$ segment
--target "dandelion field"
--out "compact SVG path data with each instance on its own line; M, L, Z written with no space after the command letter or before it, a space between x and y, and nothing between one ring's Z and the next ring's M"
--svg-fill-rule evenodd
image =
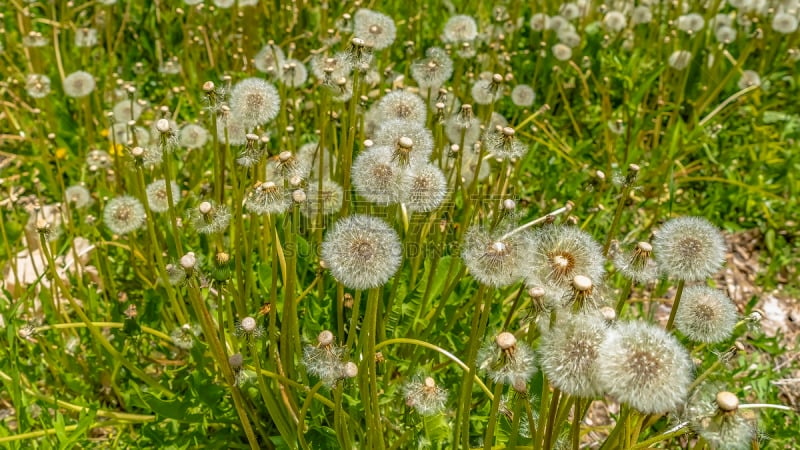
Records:
M796 448L798 442L797 265L800 111L797 107L800 3L795 0L506 2L446 1L328 2L247 0L135 1L8 0L0 4L0 266L0 445L4 448L246 448L306 449L505 448L672 448L717 449Z

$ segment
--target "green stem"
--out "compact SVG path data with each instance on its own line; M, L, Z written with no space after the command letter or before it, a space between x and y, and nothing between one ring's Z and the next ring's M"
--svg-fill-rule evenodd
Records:
M672 330L674 323L675 317L678 310L684 287L685 283L685 280L680 280L677 286L677 290L668 321L666 325L666 330L668 331Z

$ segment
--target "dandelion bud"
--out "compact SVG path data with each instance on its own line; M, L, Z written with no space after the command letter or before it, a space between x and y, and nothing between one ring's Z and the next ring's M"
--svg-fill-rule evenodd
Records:
M317 338L318 344L323 347L329 346L334 343L335 338L332 332L328 330L323 330L325 331L320 332Z
M739 401L738 397L734 394L730 392L726 391L722 391L717 393L716 398L716 402L720 409L725 412L732 412L737 410L739 406Z
M295 203L304 203L306 200L306 194L303 190L299 189L292 192L292 198Z
M355 378L358 374L358 366L354 363L350 361L346 362L342 369L342 374L344 378L351 378L349 379Z
M507 350L512 349L516 345L517 341L516 337L512 333L506 332L502 332L495 337L495 342L498 347L503 350Z
M513 334L508 332L502 332L492 341L481 348L477 358L478 369L485 371L494 382L512 385L522 382L527 382L536 371L533 351L523 342L518 342Z
M418 376L411 381L404 385L402 390L405 398L406 405L412 408L418 413L423 416L428 416L437 414L444 410L447 399L447 392L438 386L433 378L428 376L423 378Z
M182 256L180 260L180 264L182 268L188 271L192 270L196 267L197 263L197 258L193 252L189 252Z
M690 427L703 439L707 442L710 448L719 449L745 450L753 448L753 438L756 432L756 427L752 419L743 415L739 409L739 400L736 395L725 390L721 383L709 383L699 386L689 400L685 409L685 413L689 420Z
M516 203L514 200L510 199L505 199L503 202L503 208L509 211L513 211L516 207Z
M228 360L229 364L233 370L238 370L242 368L243 364L243 357L241 353L238 353L231 355Z
M203 202L199 205L198 209L201 214L208 215L212 211L212 207L211 203L207 202Z

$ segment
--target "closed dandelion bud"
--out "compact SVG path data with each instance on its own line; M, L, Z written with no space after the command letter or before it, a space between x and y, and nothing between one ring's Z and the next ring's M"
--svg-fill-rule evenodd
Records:
M307 196L305 192L301 189L297 189L292 192L292 201L298 204L302 204L306 202L307 198Z
M444 410L447 400L447 391L437 385L434 379L428 376L423 378L419 376L404 385L402 389L406 405L412 408L418 413L423 416L428 416L438 414Z
M191 149L195 149L203 147L206 143L208 139L208 133L206 129L201 126L194 124L187 124L180 130L179 137L179 145L184 148Z
M278 185L270 181L262 183L257 183L251 191L247 195L245 201L245 206L247 210L256 214L264 215L269 214L278 214L282 213L288 209L290 205L290 199L283 187Z
M411 67L410 71L412 77L423 91L436 88L442 85L452 76L453 70L453 64L452 60L444 49L437 47L432 47L426 50L426 58L416 61Z
M652 245L647 242L640 242L635 245L633 250L629 252L625 252L620 249L618 244L615 240L611 248L611 259L616 269L627 278L640 283L647 283L656 280L659 275L658 267L652 255L653 249Z
M444 199L447 193L447 181L441 170L435 164L424 164L411 167L406 174L409 179L404 184L408 185L408 190L402 202L408 207L409 212L429 212L437 209Z
M153 181L147 186L146 191L148 201L148 205L151 211L158 213L166 212L169 208L169 205L166 188L166 183L164 179ZM176 182L171 181L170 185L171 189L171 195L173 202L173 207L180 199L180 190Z
M691 429L706 441L712 449L748 450L752 448L756 432L755 423L744 416L739 410L739 400L735 394L722 390L721 383L709 383L701 386L693 393L688 402L684 414L688 418Z
M675 318L675 327L694 342L719 343L730 338L738 319L737 308L725 294L718 290L704 286L692 286L684 290Z
M587 233L576 227L564 225L547 225L536 231L533 236L533 241L529 264L530 270L528 277L568 288L577 274L589 278L595 287L601 284L605 272L604 265L605 259L602 253L602 247Z
M668 58L668 62L669 66L676 70L683 70L688 67L691 60L692 56L691 52L684 50L679 50L672 53Z
M232 114L242 122L242 126L249 129L266 123L274 119L279 112L281 99L276 88L272 85L260 78L247 78L237 83L233 88L231 92L230 103Z
M248 316L242 319L237 323L236 328L236 335L244 338L247 340L251 340L259 338L263 335L264 331L263 327L260 326L255 318Z
M73 205L76 209L82 209L89 206L94 202L89 191L84 185L72 185L66 189L64 194L66 202Z
M397 90L389 93L382 97L376 105L376 112L381 122L389 120L403 120L416 123L424 126L427 114L425 103L418 95L407 91Z
M234 371L236 371L240 370L243 366L244 359L241 353L238 353L231 355L228 360L229 364Z
M522 278L525 267L526 256L530 251L530 236L525 233L517 233L507 237L502 236L501 232L492 233L478 225L473 225L466 232L461 256L469 272L476 280L485 285L497 287L504 287L517 282Z
M215 253L213 260L213 264L211 268L213 278L218 281L226 281L231 277L233 270L233 261L230 255L223 251Z
M355 378L358 374L358 366L351 361L349 361L344 364L342 368L341 373L342 378L350 379Z
M607 394L645 414L661 414L674 411L683 404L686 399L692 378L692 364L687 352L673 336L661 328L642 321L618 323L615 328L609 330L606 338L599 348L598 376Z
M595 314L582 313L559 318L555 325L544 332L538 348L538 355L541 368L553 386L570 395L582 398L592 398L603 394L603 388L598 376L598 359L600 355L600 347L606 336L608 327L603 319Z
M337 183L329 179L324 179L322 185L321 191L317 180L312 180L308 183L308 187L306 193L307 198L300 212L313 220L320 212L324 215L328 215L336 213L341 209L344 195L342 187Z
M394 159L394 153L390 147L384 146L378 146L362 152L357 157L353 164L351 172L353 185L359 195L368 201L382 205L386 205L400 202L407 191L407 181L404 170Z
M483 141L487 151L491 153L496 157L500 159L513 159L521 157L527 152L528 148L516 138L516 133L514 129L510 127L502 127L498 125L494 128L486 131Z
M125 195L111 199L106 205L104 211L104 222L111 231L116 234L122 235L130 233L138 229L143 225L146 218L146 212L140 201L131 196Z
M394 42L396 35L396 27L392 18L388 16L365 8L360 8L355 14L353 18L354 24L353 35L363 40L364 45L379 50L389 47Z
M521 380L527 382L532 377L536 370L534 352L523 342L518 342L513 334L508 332L500 332L494 340L484 345L479 351L477 359L477 366L479 370L485 371L494 382L513 385Z
M193 271L197 270L199 267L199 262L194 252L188 252L180 258L179 262L181 267L186 271L187 275L191 275Z
M204 201L199 204L197 208L191 209L188 214L189 220L194 228L201 234L210 234L222 232L226 229L230 222L231 214L227 206L223 205L219 205L214 202Z
M94 77L86 71L78 71L70 74L64 78L63 85L64 92L68 97L78 98L87 96L94 90L96 85Z
M687 281L700 281L714 275L720 270L725 259L726 247L725 241L719 230L705 218L688 216L669 220L661 228L654 239L653 246L658 264L662 271L674 278Z
M463 15L456 15L449 18L445 24L441 38L446 43L457 43L473 41L477 38L478 32L476 21L471 16Z
M362 290L378 287L386 283L395 273L400 265L402 254L399 237L393 228L383 220L375 217L357 214L339 219L327 233L323 242L321 256L328 266L332 276L348 288Z

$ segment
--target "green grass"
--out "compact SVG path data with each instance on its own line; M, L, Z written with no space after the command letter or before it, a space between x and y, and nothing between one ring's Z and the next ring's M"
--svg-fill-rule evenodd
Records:
M560 39L554 30L533 31L528 22L533 13L557 14L560 2L509 2L499 10L490 2L372 2L360 5L393 17L398 33L392 46L373 55L377 82L358 75L356 97L343 103L313 75L299 88L290 87L255 69L252 58L270 41L307 66L314 55L347 51L352 37L341 18L359 9L351 2L258 2L258 6L226 9L185 5L181 2L10 2L0 5L0 175L2 191L0 260L6 268L0 311L0 445L10 448L343 448L487 447L541 448L556 445L573 446L591 431L610 449L646 443L662 448L707 448L691 431L660 441L661 434L688 417L632 413L617 426L575 427L568 413L577 398L554 391L540 370L525 384L525 396L477 371L478 348L504 330L536 349L550 315L537 310L524 281L501 287L480 285L461 258L466 230L476 224L513 228L571 204L551 220L581 227L602 246L617 238L624 247L650 240L668 218L700 215L728 233L758 229L760 269L755 283L765 292L779 288L796 297L799 180L798 32L782 35L771 28L772 13L738 13L758 20L758 26L734 23L738 37L724 46L716 41L711 20L718 11L689 1L689 11L705 14L705 28L691 35L674 27L679 11L654 5L652 23L631 25L617 34L605 31L599 6L571 21L580 40L568 61L557 61L550 48ZM446 46L456 69L445 85L448 99L472 104L470 89L482 72L501 74L506 95L492 105L472 105L484 127L493 111L502 115L528 149L524 157L507 163L490 158L491 176L475 184L457 181L459 163L469 148L453 152L433 107L426 112L435 143L433 160L449 179L448 196L439 208L409 217L405 207L373 205L351 186L349 162L368 150L363 143L382 121L369 112L387 89L416 86L409 69L431 46L440 46L444 23L454 14L468 14L478 21L477 57L461 58L454 43ZM697 365L694 375L722 383L744 403L780 405L784 399L772 381L791 376L792 365L778 366L798 344L784 336L768 337L748 320L724 343L700 345L675 332ZM289 179L265 177L266 166L283 151L297 152L308 142L319 142L333 154L324 167L346 191L344 210L316 221L304 218L297 204L281 214L258 216L241 206L257 182L271 181L289 189ZM319 260L319 249L332 223L353 212L381 216L398 234L404 250L399 270L377 288L353 291L337 281ZM243 168L233 161L245 149L216 133L217 107L239 80L261 77L278 87L282 101L276 118L256 128L265 154L253 168ZM197 149L176 148L152 168L137 162L134 142L111 141L108 112L119 102L145 101L146 107L135 123L150 132L159 118L198 124L209 130L209 142ZM111 199L127 194L144 200L146 184L165 177L176 181L182 193L163 214L150 213L141 229L120 237L108 228L102 212ZM322 331L331 329L343 358L358 364L359 376L323 383L302 356ZM654 321L659 304L669 307L677 280L663 278L649 285L633 285L622 318ZM798 425L796 412L767 408L758 410L759 448L791 448ZM429 375L449 393L444 412L423 417L406 404L404 389L413 378ZM228 206L233 218L222 233L201 236L190 224L188 211L211 198ZM98 85L86 98L66 97L61 80L78 69L92 73ZM614 306L630 285L609 262L598 302ZM93 247L79 267L57 278L50 260L72 257L77 236ZM22 284L15 268L57 228L61 235L40 248L40 262ZM191 250L199 262L180 284L167 284L168 270ZM94 200L85 210L65 202L64 189L82 183ZM537 96L531 107L516 106L507 93L521 82L532 86ZM58 221L37 227L34 207L62 203ZM50 93L35 99L26 85L30 73L49 76ZM81 49L74 44L76 29L97 28L98 45ZM264 334L249 338L236 330L244 316L255 317ZM669 54L682 48L694 54L686 70L669 67ZM85 158L94 149L110 152L108 167L92 168ZM759 73L761 86L738 86L743 69ZM32 30L45 36L41 48L22 45ZM742 319L750 317L760 298L737 305ZM181 64L177 75L158 72L171 57ZM219 96L210 100L201 87L211 80ZM231 367L228 357L241 353L244 367ZM183 327L191 348L175 345ZM722 364L720 356L736 345L740 351ZM517 202L512 212L500 208L507 198ZM316 178L296 186L308 193ZM725 5L719 11L734 17L735 8ZM532 434L519 432L533 418ZM640 167L633 181L631 163Z

